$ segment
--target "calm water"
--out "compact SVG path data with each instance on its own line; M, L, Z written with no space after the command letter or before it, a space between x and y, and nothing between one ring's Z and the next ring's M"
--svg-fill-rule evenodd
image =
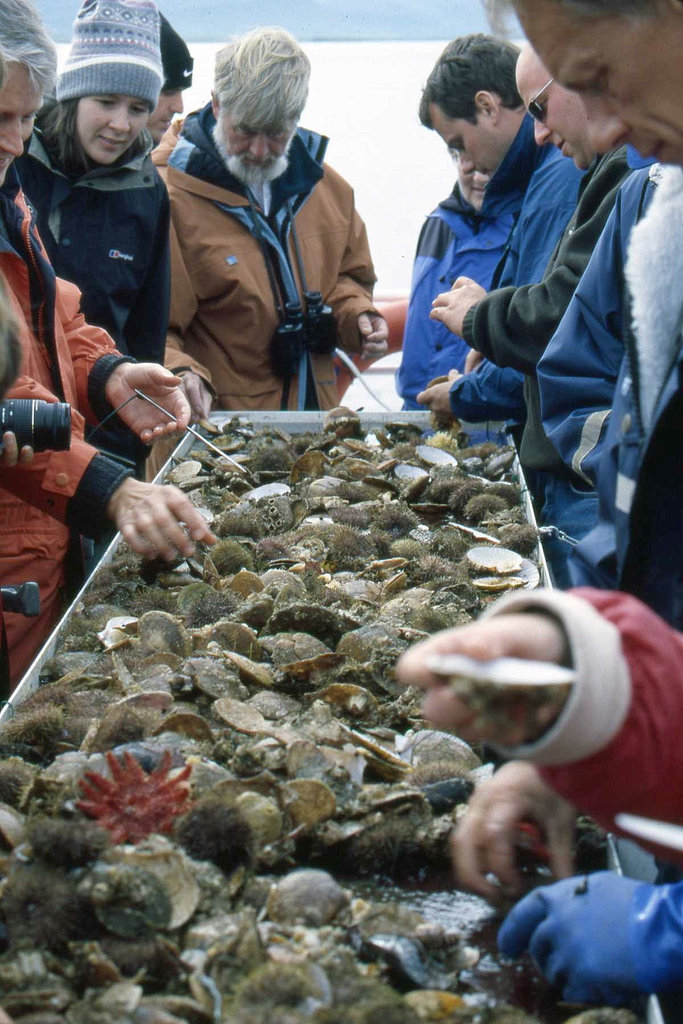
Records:
M446 40L409 42L317 42L304 44L312 64L311 91L301 124L331 137L327 159L355 188L357 207L366 224L378 277L377 296L407 293L416 240L425 215L451 191L454 179L453 165L440 138L420 125L417 110L422 87ZM196 43L190 46L196 62L192 88L185 93L187 111L197 108L210 97L214 57L218 44ZM68 47L63 44L58 47L60 62L64 59Z

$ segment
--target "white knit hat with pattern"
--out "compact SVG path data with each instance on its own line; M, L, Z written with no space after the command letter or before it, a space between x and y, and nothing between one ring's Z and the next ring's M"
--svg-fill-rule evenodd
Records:
M149 102L151 109L156 106L163 78L160 50L160 22L158 10L152 0L84 0L75 22L71 47L63 72L58 76L56 92L58 100L94 95L122 94L138 97Z

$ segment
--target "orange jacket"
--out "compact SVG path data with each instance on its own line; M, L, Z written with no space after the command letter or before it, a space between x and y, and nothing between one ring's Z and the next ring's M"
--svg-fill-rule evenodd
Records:
M182 129L173 124L155 152L154 161L167 183L171 205L171 307L165 364L170 369L191 368L213 386L218 408L279 410L283 383L270 369L269 346L279 320L262 250L244 216L250 205L244 194L230 187L231 177L225 170L221 181L208 180L206 154L201 148L213 120L208 108L187 118ZM377 312L371 298L375 276L364 225L355 208L353 190L343 178L321 160L327 140L299 128L290 150L290 167L281 180L289 187L289 175L302 185L298 192L291 185L296 231L301 250L308 289L320 291L335 315L341 347L353 353L360 352L361 340L356 321L362 312ZM338 403L333 357L314 354L312 364L320 406L328 409ZM302 292L291 234L287 235L289 262ZM289 408L296 408L297 384L294 379L289 394Z
M114 490L128 473L98 454L97 449L83 441L85 419L94 426L108 409L102 396L105 380L122 359L106 331L87 325L79 311L80 293L74 285L55 277L32 223L30 212L22 192L11 181L0 190L0 268L20 330L22 357L20 376L5 397L66 401L72 404L72 443L68 451L36 453L31 463L2 471L0 493L0 582L6 584L37 580L41 595L41 616L36 620L5 612L13 680L19 677L58 616L71 526L94 537L105 523L105 508Z

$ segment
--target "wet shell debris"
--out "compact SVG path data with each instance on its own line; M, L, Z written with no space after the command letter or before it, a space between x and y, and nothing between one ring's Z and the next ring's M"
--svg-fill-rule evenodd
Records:
M479 959L459 934L395 901L355 894L358 881L378 876L402 880L449 870L449 832L481 769L478 754L454 737L424 728L419 693L398 687L393 668L402 651L434 629L471 619L491 600L479 582L488 575L533 586L519 569L537 557L507 449L469 445L456 426L430 443L417 425L396 420L368 433L357 414L341 408L330 413L321 429L300 435L234 418L211 436L245 468L248 476L203 449L177 460L170 476L213 521L220 544L169 566L143 562L122 544L110 564L99 569L63 630L38 690L26 697L0 729L0 1009L36 1024L305 1024L418 1024L425 1021L475 1021L482 1010L461 974ZM486 1019L534 1024L535 1017L491 999Z

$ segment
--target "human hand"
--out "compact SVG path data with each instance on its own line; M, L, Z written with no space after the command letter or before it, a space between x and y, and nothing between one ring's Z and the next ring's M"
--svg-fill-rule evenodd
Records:
M130 477L124 480L112 496L107 507L107 514L132 549L139 554L149 558L161 557L170 561L179 554L187 557L194 553L196 541L214 544L216 540L203 517L180 490L174 486L145 483Z
M555 876L561 878L570 875L573 869L572 849L576 812L574 807L544 783L534 766L526 762L510 761L504 765L488 780L478 785L470 799L467 810L451 836L451 856L459 885L481 895L494 904L500 904L509 894L518 895L521 891L522 879L517 866L517 853L521 824L530 822L538 826L549 854L549 865Z
M453 383L463 375L457 369L451 369L448 374L448 380L428 386L425 390L417 394L416 398L417 402L427 406L432 412L453 415L450 402L450 389Z
M139 390L164 408L170 414L171 420L147 401L137 397L118 412L120 419L146 443L152 443L161 437L182 431L190 422L190 407L180 386L181 380L162 366L154 363L134 363L127 362L119 364L108 379L105 389L106 396L112 407L117 408Z
M635 891L640 888L651 890L655 887L618 875L614 872L605 871L592 874L582 879L574 877L535 890L524 898L511 910L498 933L499 946L504 955L516 958L527 950L550 984L560 987L564 1000L574 1003L623 1004L642 992L629 940L629 923L635 912L633 905ZM654 956L656 949L647 949L644 955Z
M470 308L480 301L487 293L485 289L468 277L458 277L454 283L450 291L439 294L433 301L430 317L443 323L452 333L462 336L463 324L466 315Z
M504 614L438 633L411 648L400 657L396 667L397 680L405 685L416 685L425 691L423 716L437 727L452 730L470 743L489 741L504 746L514 746L538 737L538 707L528 713L521 703L519 714L507 717L492 715L489 719L480 708L469 707L464 697L459 697L447 682L428 667L429 660L433 655L463 654L481 661L502 657L513 657L562 663L566 656L566 640L564 632L555 619L543 614Z
M372 313L363 313L358 316L358 328L361 335L361 355L364 360L375 359L385 355L388 349L388 342L389 330L387 322L380 315Z
M0 466L8 468L29 463L33 459L34 453L32 447L24 445L19 449L14 432L7 431L2 436L2 450L0 454Z
M181 386L191 410L191 422L196 423L209 418L211 410L213 396L203 380L199 375L191 371L187 371L180 374Z
M475 349L471 349L468 353L465 360L464 371L465 374L472 372L484 361L484 355Z

